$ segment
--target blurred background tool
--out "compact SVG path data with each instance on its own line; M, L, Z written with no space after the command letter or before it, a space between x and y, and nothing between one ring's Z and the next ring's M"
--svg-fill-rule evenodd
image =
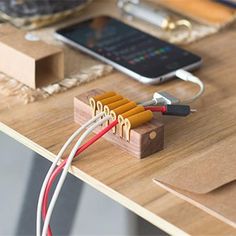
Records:
M118 3L118 7L122 9L123 13L128 16L140 19L159 27L163 29L164 30L169 30L171 31L176 29L177 28L181 27L185 27L189 34L191 34L192 25L191 22L186 19L181 19L175 20L164 10L155 6L155 9L153 6L149 5L143 3L138 0L118 0L117 5Z
M228 5L223 4L219 1L211 0L199 0L195 1L181 0L157 0L159 1L155 1L163 7L175 12L183 15L200 23L212 26L219 28L221 28L233 22L236 18L236 10Z

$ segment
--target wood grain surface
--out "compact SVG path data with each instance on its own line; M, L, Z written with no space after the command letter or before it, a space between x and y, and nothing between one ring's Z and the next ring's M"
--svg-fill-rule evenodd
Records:
M188 46L188 49L202 56L204 61L202 68L194 73L203 80L206 85L206 93L191 106L199 111L188 117L183 118L167 117L158 117L159 121L165 124L165 146L164 150L141 160L136 159L126 152L111 144L103 139L99 141L81 155L79 160L74 161L70 172L74 175L163 230L171 234L180 235L188 234L197 235L236 235L236 230L232 227L209 215L203 211L171 194L155 184L152 179L166 167L197 153L201 150L201 155L219 141L230 136L236 135L236 80L235 76L236 72L236 33L235 28L229 29ZM136 101L140 101L150 98L153 92L165 90L181 98L186 98L191 96L197 91L197 87L178 80L173 80L164 84L155 86L143 85L118 72L114 73L108 76L57 95L45 100L22 106L14 97L7 98L0 95L0 130L11 136L48 159L53 160L65 141L78 126L73 119L73 98L83 92L96 88L107 90L114 90Z

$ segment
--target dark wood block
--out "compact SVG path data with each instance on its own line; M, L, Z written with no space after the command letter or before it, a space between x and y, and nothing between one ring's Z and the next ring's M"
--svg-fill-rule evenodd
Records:
M164 125L154 118L149 122L141 126L131 130L130 137L130 142L127 142L126 139L120 137L119 134L113 134L112 131L108 132L104 137L105 139L118 146L126 150L136 157L139 158L143 158L148 156L163 149L164 143ZM103 93L103 91L98 89L94 89L75 97L74 100L74 118L75 122L81 125L85 123L89 119L92 117L92 111L89 104L89 97L97 95ZM99 127L95 131L97 134L103 127Z

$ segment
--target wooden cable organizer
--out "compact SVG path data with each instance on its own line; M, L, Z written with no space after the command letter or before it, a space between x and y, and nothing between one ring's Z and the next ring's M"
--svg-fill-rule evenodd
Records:
M110 142L126 150L136 157L139 158L144 158L163 149L164 143L164 125L156 120L153 116L152 112L144 109L144 107L114 92L105 92L98 89L94 89L75 97L74 100L74 118L75 122L81 125L90 119L96 114L100 112L105 112L106 115L111 115L112 119L113 120L117 119L119 123L115 128L103 137ZM95 133L98 133L104 126L95 129Z

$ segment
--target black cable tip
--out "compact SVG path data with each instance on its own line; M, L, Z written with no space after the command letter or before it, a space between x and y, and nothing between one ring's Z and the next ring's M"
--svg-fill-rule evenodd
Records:
M191 112L190 106L186 105L166 105L166 111L162 113L164 114L162 115L180 116L186 116L190 114Z

